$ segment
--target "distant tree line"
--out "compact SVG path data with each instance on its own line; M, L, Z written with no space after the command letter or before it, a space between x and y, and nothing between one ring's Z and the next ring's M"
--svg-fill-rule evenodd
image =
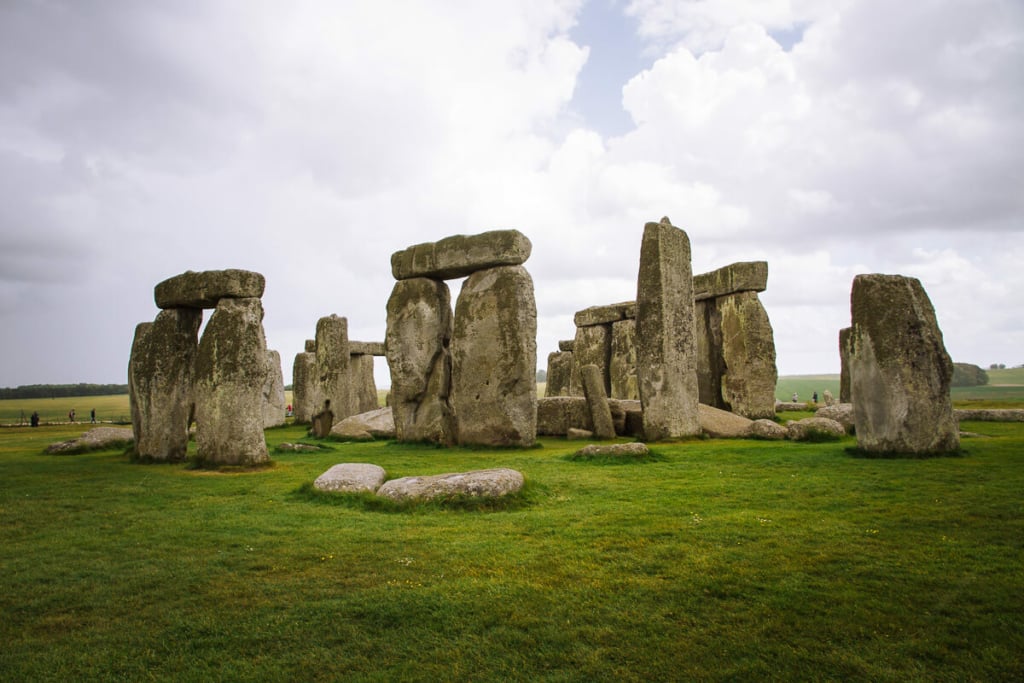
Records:
M79 396L94 396L128 394L128 384L92 384L80 383L78 384L50 384L24 385L13 388L0 388L0 399L60 398Z
M955 387L966 387L987 385L989 381L989 377L983 369L976 365L964 363L954 363L951 385Z

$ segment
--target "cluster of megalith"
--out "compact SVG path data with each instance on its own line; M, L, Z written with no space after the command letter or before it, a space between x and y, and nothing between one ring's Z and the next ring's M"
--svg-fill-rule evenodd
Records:
M613 399L642 400L651 422L650 439L695 434L696 402L737 413L750 419L771 418L775 413L776 358L772 326L757 294L767 287L767 264L763 262L736 263L709 273L691 276L690 244L684 232L666 220L645 225L638 278L637 300L588 308L575 313L576 338L559 342L559 351L549 354L546 396L583 396L581 368L593 364L600 370L606 395Z
M531 254L531 242L516 230L499 230L469 236L457 235L434 242L415 245L392 255L391 264L396 283L387 304L386 353L391 375L391 403L398 441L423 441L449 445L529 446L536 439L536 308L532 278L522 265ZM465 277L453 311L447 280Z
M314 432L319 436L325 436L334 424L349 416L373 410L379 406L373 370L373 357L384 355L384 344L380 342L362 342L348 340L348 319L335 315L319 318L314 340L306 340L304 351L296 355L293 367L293 416L296 423L312 423Z
M186 272L155 285L155 302L161 310L154 322L137 325L129 363L129 389L136 458L151 461L180 461L186 457L190 424L195 421L198 458L211 463L238 465L258 464L269 460L263 430L285 422L284 388L279 355L266 347L261 299L266 282L261 274L250 271L231 269L218 271ZM198 335L204 309L214 309L200 340Z

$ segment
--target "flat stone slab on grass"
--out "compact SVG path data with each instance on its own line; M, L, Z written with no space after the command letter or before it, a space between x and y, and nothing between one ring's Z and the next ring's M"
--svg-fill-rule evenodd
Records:
M197 308L208 309L216 307L218 301L222 298L261 298L265 288L265 279L262 274L251 271L236 269L195 272L189 271L162 281L155 286L154 295L157 307L162 309L173 308Z
M769 440L783 440L787 438L788 432L787 427L765 418L754 420L750 427L748 434L750 438Z
M646 444L638 442L630 442L632 443L604 445L591 444L575 452L574 457L582 459L598 457L644 457L650 454L650 450Z
M416 476L400 478L386 482L377 490L377 495L395 500L426 500L456 496L466 496L480 498L497 498L518 492L524 486L524 477L520 472L506 468L491 469L426 476Z
M331 430L331 435L339 437L357 440L368 438L395 439L395 424L391 407L384 407L375 410L348 417L335 424Z
M957 421L983 421L1006 422L1024 422L1024 410L1020 409L954 409L954 416Z
M378 465L364 463L343 463L332 466L314 481L314 487L320 490L336 492L377 492L386 479L386 471Z
M52 444L45 449L46 454L71 454L122 446L126 446L134 441L133 430L129 428L99 427L90 430L78 438Z
M704 433L714 438L743 438L748 436L753 421L747 418L734 413L703 404L698 404L698 411L701 428Z
M280 452L318 452L322 450L319 446L307 444L283 442L275 448Z
M787 423L788 439L796 441L804 441L813 440L817 438L836 439L843 437L846 433L844 426L840 423L828 418L812 417Z

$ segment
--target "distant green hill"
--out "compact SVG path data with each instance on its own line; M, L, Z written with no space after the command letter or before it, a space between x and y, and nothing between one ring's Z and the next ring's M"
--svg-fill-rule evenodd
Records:
M0 399L58 398L84 396L99 396L128 394L128 384L97 384L79 383L77 384L49 384L23 385L13 388L0 388Z

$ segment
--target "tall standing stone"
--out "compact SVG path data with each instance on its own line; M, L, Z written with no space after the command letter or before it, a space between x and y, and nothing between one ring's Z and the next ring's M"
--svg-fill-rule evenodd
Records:
M536 440L536 309L532 279L523 266L502 266L474 273L465 280L456 304L454 329L451 346L452 360L452 404L456 419L458 444L493 446L531 446Z
M584 395L580 371L582 367L592 364L598 366L606 395L610 393L609 371L609 364L611 352L611 329L609 325L598 324L577 327L574 345L573 358L576 366L574 375L570 376L570 381L579 383L570 386L570 395Z
M641 248L636 305L637 376L643 412L644 435L646 440L653 441L698 436L701 431L698 412L693 284L690 245L686 232L671 225L667 217L660 222L645 224Z
M695 302L695 326L699 403L721 409L727 409L727 405L722 393L722 379L726 372L725 362L722 356L722 315L713 297Z
M197 421L196 440L199 458L205 462L224 465L253 465L269 461L263 430L263 388L266 375L267 348L262 323L263 309L259 298L222 298L217 305L200 340L195 366L195 392Z
M316 357L314 344L313 349L297 354L293 366L293 394L292 401L294 422L301 424L306 424L310 423L314 414L318 411L322 401L319 396Z
M855 276L851 296L852 324L849 347L851 393L858 446L863 450L877 453L938 454L959 450L959 433L950 398L953 365L944 345L933 307L918 279L897 275L872 274Z
M348 338L348 322L346 318L335 315L319 318L316 329L316 355L319 391L319 404L315 406L314 414L321 412L329 401L335 423L353 414L352 395L348 373L350 357Z
M618 399L635 400L639 398L636 371L636 328L635 319L625 319L611 324L611 339L608 372L608 377L610 389L609 397Z
M444 282L426 278L416 278L397 281L387 304L387 321L385 347L391 378L390 404L393 410L397 440L402 441L426 441L441 444L451 444L454 440L454 425L450 403L450 384L451 362L449 349L453 323L449 288Z
M756 292L747 291L720 297L716 303L721 315L722 343L722 356L727 372L722 378L722 395L732 412L751 419L771 418L775 417L775 389L777 381L776 355L773 332L767 313Z
M851 397L850 376L850 360L851 346L853 327L839 329L839 349L841 365L840 382L840 403L852 403Z
M592 419L594 436L600 439L613 439L616 434L607 395L604 390L604 379L599 368L593 364L587 364L580 369L586 402Z
M558 351L549 354L548 359L545 392L545 397L568 395L574 354L572 352Z
M202 318L202 310L187 308L173 308L160 311L152 324L138 327L130 361L130 387L134 436L134 454L137 459L149 461L172 462L184 460L186 456L189 423L193 407L193 373L198 343L197 335Z
M351 354L349 362L349 370L351 397L351 404L354 414L360 414L378 409L379 405L374 375L374 356L367 354Z
M264 428L269 428L284 425L286 420L286 399L280 355L277 350L268 350L266 358L266 376L263 388L263 414Z

